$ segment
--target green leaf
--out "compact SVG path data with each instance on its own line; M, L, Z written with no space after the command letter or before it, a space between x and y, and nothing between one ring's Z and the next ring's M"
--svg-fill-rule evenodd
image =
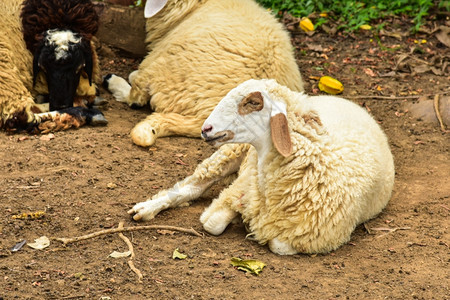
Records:
M232 265L238 269L244 271L258 275L263 269L263 268L267 265L262 262L257 260L243 260L239 258L235 257L231 258L231 265Z
M187 258L187 255L182 253L180 253L178 248L176 248L173 252L172 259L178 259L182 260Z

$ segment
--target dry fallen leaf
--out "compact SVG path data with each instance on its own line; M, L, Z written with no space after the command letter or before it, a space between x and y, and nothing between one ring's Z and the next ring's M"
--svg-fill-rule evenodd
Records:
M176 248L173 252L172 259L178 259L182 260L187 258L187 255L182 253L180 253L178 248Z
M445 26L441 26L439 31L435 34L436 37L441 43L450 48L450 27Z
M27 136L21 136L23 137L19 137L18 140L19 141L29 140L28 139L30 138Z
M114 251L109 255L109 257L116 258L121 258L131 256L131 251L122 252Z
M52 133L50 133L46 135L42 135L40 138L41 141L49 141L55 138L55 135Z
M263 269L263 268L267 265L262 262L257 260L243 260L239 258L235 257L231 258L231 265L232 265L238 269L241 270L258 275Z
M33 220L42 218L45 214L45 212L43 211L38 211L34 212L31 212L23 213L15 215L12 216L13 219L29 220Z
M48 247L50 244L50 240L45 236L41 236L41 237L37 239L36 238L34 243L28 243L27 245L32 248L37 250L41 250Z
M117 184L111 182L107 184L107 188L109 189L113 189L117 187Z
M365 68L364 71L365 73L371 77L375 77L377 76L373 70L369 68Z

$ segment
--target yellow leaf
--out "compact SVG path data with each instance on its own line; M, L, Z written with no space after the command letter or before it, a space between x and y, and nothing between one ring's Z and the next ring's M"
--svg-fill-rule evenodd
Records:
M300 22L299 24L301 29L305 31L306 32L312 31L314 30L314 26L310 19L308 18L303 18Z
M45 212L43 211L35 211L37 212L32 212L19 214L15 215L12 216L13 219L32 220L38 219L42 218L45 214Z
M320 78L320 80L318 86L320 90L325 92L329 94L337 94L341 93L344 89L342 83L335 79L329 76L324 76Z
M328 17L328 14L325 12L323 12L318 15L321 17Z
M257 260L243 260L239 258L235 257L231 258L231 265L238 268L238 269L258 275L263 269L266 265L262 262Z
M187 255L182 253L180 253L178 248L176 248L173 252L172 259L180 259L182 260L187 258Z
M364 30L371 30L372 27L370 25L364 24L365 25L361 25L360 28Z

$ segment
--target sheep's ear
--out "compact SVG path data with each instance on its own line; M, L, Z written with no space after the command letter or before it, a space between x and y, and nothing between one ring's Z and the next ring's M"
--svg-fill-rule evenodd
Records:
M89 84L92 85L93 69L93 55L91 50L90 43L88 40L83 46L84 64L84 70L88 76Z
M43 49L43 43L41 40L41 43L37 48L36 52L34 53L33 62L33 87L35 86L38 74L40 70L39 62L42 49Z
M271 119L270 117L271 136L272 140L275 147L282 156L286 157L292 154L293 148L289 131L288 123L286 115L285 105L281 103L276 103L277 109L272 109Z
M155 15L161 10L163 9L167 2L167 0L148 0L145 5L144 14L145 18L150 18Z

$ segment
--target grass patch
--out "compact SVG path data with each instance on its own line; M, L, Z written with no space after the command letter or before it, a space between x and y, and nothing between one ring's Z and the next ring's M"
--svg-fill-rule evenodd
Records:
M354 31L362 25L369 24L373 21L381 19L390 16L406 15L413 18L414 26L410 29L414 32L418 31L425 21L431 10L450 11L450 0L362 0L358 1L344 0L256 0L263 6L271 9L277 16L282 12L287 12L296 17L304 17L309 16L314 13L320 13L325 12L340 24L339 29L347 31ZM327 22L326 18L320 17L315 20L316 26Z

